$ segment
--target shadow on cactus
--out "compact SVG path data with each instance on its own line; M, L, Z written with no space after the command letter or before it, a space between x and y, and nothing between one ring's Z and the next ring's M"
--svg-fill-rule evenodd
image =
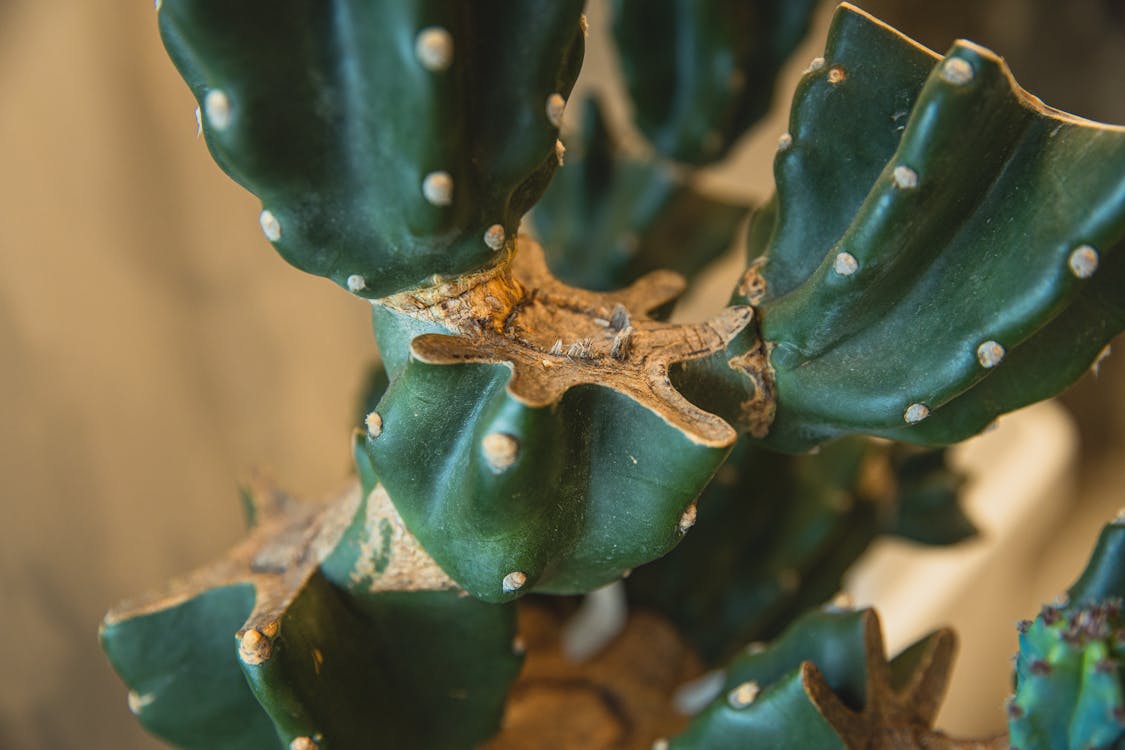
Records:
M558 130L581 59L586 28L579 1L445 2L164 0L158 7L164 44L200 102L203 133L219 166L262 199L261 229L286 259L369 300L386 379L354 445L360 485L323 502L288 502L271 489L250 492L252 531L226 558L108 614L101 640L144 726L182 748L473 747L537 710L516 678L521 659L514 600L529 593L588 593L671 551L709 508L779 542L752 560L716 527L701 534L726 560L684 547L685 572L716 571L718 590L702 591L670 618L713 660L740 634L778 632L803 608L831 593L842 570L878 532L949 543L970 532L937 456L907 458L855 438L826 446L821 456L767 460L767 447L797 452L848 434L876 434L916 443L947 444L973 434L1001 413L1056 393L1080 374L1124 323L1125 131L1054 112L1018 88L998 56L965 41L940 58L849 5L837 10L826 49L802 79L776 161L777 195L750 227L752 262L727 308L707 321L669 324L660 313L686 286L680 274L656 269L613 291L585 291L554 278L538 245L515 230L563 159ZM887 665L872 614L827 617L853 661L780 644L727 699L674 742L689 747L751 729L786 738L769 705L803 717L808 746L853 747L896 742L910 731L939 743L930 726L952 643L939 634ZM1118 694L1100 666L1115 647L1102 624L1120 616L1104 602L1029 629L1026 647L1054 649L1024 665L1014 706L1036 718L1011 730L1030 742L1095 742L1112 737ZM746 100L727 74L716 91L694 67L676 80L675 101L699 104L691 113L654 106L651 81L666 61L626 41L630 88L661 157L703 162L725 152L764 104ZM707 39L736 65L776 70L809 6L769 3L757 39L783 39L763 58L722 24L717 5L618 3L622 20L647 8L655 28L672 29L689 13L683 39ZM588 205L600 244L634 224L635 195L613 183ZM660 664L630 657L636 711L666 711L670 697L644 691L646 683L667 688L699 667L687 646L685 658L658 680L642 676ZM735 488L754 487L771 471L795 501L781 512L719 482L699 507L697 499L736 448ZM1077 679L1037 682L1055 654ZM601 746L639 746L651 736L599 734ZM881 454L884 480L870 483L863 467ZM610 264L605 284L646 269ZM676 567L645 573L683 589ZM622 206L601 214L596 202L621 194ZM701 626L710 607L723 613L714 631ZM831 508L848 497L864 499L842 516ZM574 679L572 667L556 663L558 682ZM606 186L576 173L594 197Z

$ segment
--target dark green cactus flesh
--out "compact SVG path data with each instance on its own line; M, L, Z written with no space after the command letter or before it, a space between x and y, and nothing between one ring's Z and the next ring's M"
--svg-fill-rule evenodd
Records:
M1125 596L1125 521L1120 520L1104 529L1087 568L1062 602L1044 607L1035 620L1020 624L1020 649L1016 663L1016 691L1008 706L1010 739L1013 750L1112 748L1125 747L1125 619L1122 612L1122 600Z
M505 601L532 590L559 593L589 591L670 550L687 531L690 505L727 454L737 435L722 420L698 410L671 387L666 376L668 364L720 350L749 320L749 308L730 308L723 317L703 324L679 326L651 320L644 313L673 299L683 284L673 273L654 274L621 291L602 294L574 290L552 279L535 244L522 240L513 279L500 279L484 297L495 302L516 287L521 289L501 331L488 326L450 336L449 319L436 318L428 326L389 305L376 307L375 328L392 381L375 414L379 428L366 440L370 459L411 531L458 584L485 601Z
M103 647L130 690L130 706L148 730L179 748L233 750L319 750L369 747L374 736L391 747L470 748L497 731L507 691L518 671L522 656L514 651L515 613L511 607L488 605L462 595L431 562L428 574L419 575L415 559L395 559L411 547L395 542L406 531L369 505L381 496L376 490L357 503L359 491L328 507L282 502L276 492L253 492L255 526L250 537L225 559L145 599L120 606L108 615L100 633ZM340 536L340 531L352 511L371 528L358 535L355 521Z
M969 42L957 42L943 59L847 5L837 12L824 58L816 60L796 91L789 132L783 137L776 160L777 203L751 235L765 245L753 249L765 259L755 289L765 288L760 324L775 378L778 412L767 439L777 447L796 451L843 432L866 432L912 442L949 443L975 434L1001 413L1053 394L1081 375L1115 333L1125 328L1125 262L1115 250L1125 240L1125 129L1096 124L1051 110L1018 87L1000 57Z
M817 0L744 0L736 3L722 0L614 0L614 36L619 50L625 83L634 105L636 124L663 158L700 165L725 157L738 138L769 110L775 79L779 69L807 31Z
M922 737L946 739L931 729L947 684L956 639L949 630L938 631L920 640L889 663L885 660L880 626L874 611L829 610L812 612L800 618L773 644L751 648L727 667L722 694L694 720L687 730L667 743L674 750L716 750L752 748L807 748L811 750L874 748L955 747L951 744L922 744Z
M610 134L596 98L584 102L582 133L567 136L566 167L559 171L531 215L537 236L543 245L550 268L563 281L586 289L605 290L623 287L644 274L661 269L673 270L690 279L734 244L736 231L746 217L749 207L713 198L695 189L683 170L641 154L628 154Z
M944 451L878 445L860 437L831 442L814 455L784 457L742 440L698 502L698 519L691 533L668 555L635 571L626 581L631 605L656 610L674 622L708 664L727 659L732 650L748 642L772 639L801 613L830 599L841 590L844 574L879 534L894 534L925 543L952 544L973 535L975 529L958 506L959 477L944 464Z
M166 47L200 103L203 131L215 159L226 172L263 201L262 230L288 262L367 297L377 297L419 285L432 276L472 272L503 257L523 215L542 192L558 164L558 124L583 56L584 39L580 24L581 0L445 0L381 3L352 0L243 0L234 4L206 0L164 0L159 22Z

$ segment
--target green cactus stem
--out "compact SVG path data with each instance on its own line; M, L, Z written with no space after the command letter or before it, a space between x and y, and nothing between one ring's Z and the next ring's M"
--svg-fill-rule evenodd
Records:
M887 663L878 619L873 610L811 612L798 620L773 645L752 648L728 667L722 694L680 735L663 744L672 750L797 747L813 750L999 750L1007 747L1005 736L983 741L953 739L931 728L946 688L956 643L952 631L940 630L917 642Z
M511 270L439 290L421 291L380 301L374 316L377 336L392 382L371 419L379 425L367 438L368 456L410 530L459 585L485 601L505 601L533 590L570 594L595 588L668 551L686 533L689 507L733 445L737 434L725 421L694 406L671 386L667 372L673 363L718 352L751 321L749 307L732 307L710 322L688 325L664 324L645 315L678 295L683 279L670 272L654 273L617 292L594 294L569 287L552 278L535 243L521 236Z
M263 200L262 230L282 255L298 268L327 277L360 296L378 297L420 285L433 276L469 273L502 259L522 217L540 195L558 164L558 128L584 53L580 0L528 0L514 4L498 0L374 3L357 0L248 0L232 4L197 0L165 0L160 5L160 30L170 55L199 101L203 131L215 160L231 177Z
M751 433L786 451L800 451L839 434L862 432L915 443L946 444L976 434L1000 414L1057 393L1086 370L1113 335L1125 327L1125 258L1115 250L1125 241L1125 128L1096 124L1050 109L1017 86L1002 59L977 45L959 40L942 59L849 5L837 10L824 57L815 61L797 89L790 124L776 157L777 199L750 232L761 260L751 266L734 299L758 305L763 348L754 375L777 391L773 424L748 423ZM731 375L726 361L687 369L677 380L699 403L737 422L738 410L706 396L721 390L713 386L692 386L691 381Z
M929 544L953 544L976 532L958 505L960 478L944 464L944 451L878 444L862 438L850 438L826 444L815 455L781 456L743 439L698 501L699 515L694 528L678 547L663 558L637 569L625 582L632 605L657 611L675 623L709 665L725 661L740 644L774 638L802 612L828 601L841 590L844 574L879 535L894 535Z
M1010 739L1013 750L1112 748L1125 747L1125 619L1122 615L1122 600L1125 595L1125 520L1119 520L1104 529L1086 569L1061 602L1044 607L1034 621L1021 622L1015 674L1016 690L1008 705Z
M357 487L327 503L297 503L269 488L250 491L253 531L229 556L148 596L117 607L107 615L99 635L109 659L130 688L129 705L147 729L178 748L236 750L328 750L370 746L374 742L392 747L471 748L497 731L507 689L519 670L521 656L512 649L515 627L513 608L486 605L462 595L408 534L380 487L364 497ZM371 532L357 538L353 516L362 518Z
M777 72L807 31L817 0L744 0L736 3L719 0L615 0L613 33L619 51L625 84L633 103L637 125L663 158L700 165L722 159L735 142L769 110Z
M690 279L735 244L736 231L748 214L748 206L711 197L692 186L692 174L684 168L655 160L648 154L627 152L610 133L595 96L583 102L583 126L579 134L567 136L566 167L558 172L531 215L536 234L543 245L551 270L564 282L593 290L608 290L623 287L646 273L662 269L675 271Z

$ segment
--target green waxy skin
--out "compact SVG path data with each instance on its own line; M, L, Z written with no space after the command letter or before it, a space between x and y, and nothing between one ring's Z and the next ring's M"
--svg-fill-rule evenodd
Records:
M615 0L613 33L620 55L625 83L633 103L637 125L663 158L700 165L722 159L743 134L769 110L777 72L807 31L816 0L742 0L733 3L720 0Z
M469 749L497 731L507 690L520 668L521 656L514 652L515 616L513 607L486 605L448 586L395 590L377 584L398 548L381 547L353 521L335 543L319 541L324 530L340 524L340 511L364 518L372 493L357 504L345 497L339 509L292 502L275 493L247 493L253 531L227 558L151 596L118 608L108 615L100 633L103 648L130 690L130 706L148 730L177 748L233 750L336 750L371 746ZM375 477L361 465L362 480L370 487ZM370 566L355 565L370 556ZM374 577L355 574L368 569Z
M366 452L409 529L448 574L474 596L490 602L507 601L527 592L576 593L591 590L619 578L625 571L665 553L683 537L687 510L729 451L736 434L724 423L695 409L655 373L655 388L677 408L690 408L689 420L703 419L716 430L704 436L684 427L677 413L656 410L641 373L614 374L623 364L602 353L591 357L523 348L504 338L500 349L476 355L479 338L435 334L443 329L380 306L374 314L376 332L392 383L377 408L381 431L367 440ZM682 328L644 318L641 308L663 306L669 294L648 295L642 291L674 278L667 274L607 295L579 292L566 303L610 318L617 302L649 298L649 303L626 304L639 335L662 336ZM717 334L704 323L659 351L636 359L644 367ZM546 399L530 398L515 387L533 377L556 378L572 384ZM553 282L529 295L528 300L563 298L569 290ZM525 371L503 361L503 357L531 357Z
M773 447L796 452L840 433L864 432L916 443L949 443L975 434L1001 413L1056 393L1086 369L1111 336L1125 327L1125 262L1115 250L1125 238L1125 129L1096 124L1050 110L1017 87L1000 58L969 42L957 42L945 58L938 57L847 5L837 12L822 66L807 73L794 98L789 137L776 157L777 203L752 234L766 263L759 269L768 289L760 307L760 331L770 350L778 408L767 439Z
M368 0L252 0L229 4L207 0L167 0L160 5L160 29L168 51L200 103L203 131L215 160L234 179L264 201L263 229L280 253L295 266L330 279L363 296L378 297L423 284L429 277L470 272L494 263L558 165L558 120L581 63L585 43L580 23L581 0L529 0L515 4L494 0L438 0L385 3Z
M583 102L583 127L579 137L567 136L566 167L558 172L531 215L536 233L544 246L550 268L565 282L596 291L620 288L648 272L666 268L691 278L733 245L736 231L748 214L748 207L712 198L695 189L683 171L644 155L628 155L610 134L596 98Z
M1055 749L1116 748L1125 745L1125 675L1121 669L1125 653L1125 620L1122 616L1122 599L1125 595L1125 522L1118 521L1104 529L1085 572L1068 592L1064 604L1045 607L1035 620L1020 624L1020 649L1016 662L1016 689L1008 708L1011 746L1014 750Z
M974 534L973 526L958 507L959 478L944 465L943 451L912 449L902 446L879 446L859 437L829 443L813 456L781 456L743 439L698 502L698 521L682 543L666 556L635 571L625 582L632 606L655 609L674 623L708 664L720 663L745 642L771 640L801 613L830 599L841 590L844 573L880 534L893 534L930 544L953 544Z
M692 723L684 733L670 740L669 747L675 750L795 747L822 750L869 747L955 747L951 744L913 744L925 737L936 737L931 727L946 685L954 647L954 638L950 631L938 631L917 642L889 663L885 659L879 623L873 611L828 610L811 612L801 617L770 646L757 646L728 665L721 694Z

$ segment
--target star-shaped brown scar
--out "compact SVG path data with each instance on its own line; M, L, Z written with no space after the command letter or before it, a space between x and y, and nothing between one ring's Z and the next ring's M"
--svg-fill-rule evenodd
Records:
M1007 747L1006 735L985 740L951 738L932 728L947 687L956 648L956 638L952 630L941 629L928 636L890 663L886 660L880 622L874 610L863 614L866 679L864 708L858 712L847 706L833 690L816 666L806 660L801 666L801 680L808 698L843 741L845 747L872 750L998 750Z
M491 363L508 365L513 373L506 389L514 398L531 407L542 407L557 402L568 389L588 383L616 390L650 410L697 443L714 447L732 445L738 434L725 420L690 403L669 381L669 367L676 363L702 358L721 350L752 321L753 309L748 306L731 306L707 322L676 325L651 318L650 313L678 297L686 285L681 275L666 271L651 272L620 291L601 293L578 289L562 283L549 272L539 245L521 235L510 268L458 293L456 305L447 297L436 304L415 294L408 299L383 299L382 304L444 324L457 334L425 334L412 339L411 354L427 364Z

